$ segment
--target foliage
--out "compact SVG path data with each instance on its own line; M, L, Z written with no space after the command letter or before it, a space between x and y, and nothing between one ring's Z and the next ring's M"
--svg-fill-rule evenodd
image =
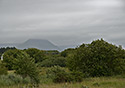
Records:
M53 82L49 83L43 83L38 87L41 88L124 88L125 86L125 79L123 78L109 77L95 77L93 78L86 78L82 80L84 81L80 83L76 82L71 83L73 82L69 83L51 83ZM0 77L0 88L30 88L32 87L26 87L25 85L22 87L19 83L18 85L14 84L12 86L12 81L7 80L9 79L3 81ZM3 86L2 87L1 82L2 80L5 86Z
M39 83L39 71L35 63L34 59L30 57L27 53L20 50L7 50L9 51L5 52L3 62L4 63L6 64L6 68L7 66L10 70L11 69L15 70L16 73L20 75L24 78L26 77L30 77L32 82L35 83Z
M70 75L64 70L65 69L58 66L53 66L55 67L51 67L47 72L48 77L49 77L54 80L52 81L56 83L58 82L58 83L70 81L70 77L67 77Z
M117 75L125 72L125 66L124 62L125 56L125 50L124 50L121 48L114 45L110 44L102 39L100 40L93 41L91 44L84 44L80 46L80 47L75 50L75 53L69 56L67 61L67 65L71 71L72 70L79 71L83 73L85 77L94 76L92 77L97 76L106 76Z
M47 67L58 66L65 67L66 65L66 59L63 57L51 57L47 59L46 59L41 63L40 63L42 67Z
M35 59L35 63L42 62L45 58L45 52L35 48L28 48L30 49L26 49L25 52L30 55L30 57L34 58Z
M0 78L0 87L3 86L8 86L20 84L29 84L30 83L30 79L28 77L24 79L19 75L11 74L7 75L1 75Z
M72 78L72 81L77 82L82 82L83 80L83 73L78 71L71 71L70 74Z
M123 59L119 58L118 60L118 58L114 60L112 64L114 64L112 65L116 67L112 70L114 70L114 74L118 75L117 74L125 75L125 59Z
M30 77L32 82L38 84L40 82L39 77L39 71L35 63L34 59L31 58L27 53L23 52L22 53L21 51L22 55L18 55L17 58L19 58L15 60L14 64L15 64L14 68L17 74L21 75L23 78L28 77Z
M15 67L14 62L17 58L17 55L18 57L21 53L21 50L15 49L13 50L9 50L4 53L3 58L3 64L4 62L6 66L9 70L13 70L14 65Z
M55 50L48 50L44 51L46 53L44 54L48 56L49 54L49 56L58 55L59 53L59 51Z
M67 49L61 52L60 55L64 57L66 57L73 53L75 49L71 48L70 48L68 49Z
M51 67L47 72L48 77L49 77L54 80L52 81L56 83L69 82L81 82L83 78L82 73L80 72L73 71L71 72L63 68L58 66L53 66L55 67Z
M46 79L44 80L53 79L49 81L52 81L56 83L59 82L59 83L66 82L81 82L83 79L83 77L95 77L106 76L123 75L124 78L125 72L125 50L120 46L116 46L109 43L102 39L100 40L96 40L94 41L90 44L83 44L75 49L67 49L63 51L60 53L57 51L44 51L33 48L31 48L23 50L13 49L15 50L8 50L5 52L4 53L2 62L0 62L0 77L4 77L3 74L7 74L7 68L10 70L14 70L16 74L20 75L22 80L28 77L29 78L31 83L36 84L40 83L40 72L37 66L39 65L45 68L44 70L41 69L41 78ZM10 86L11 84L10 80L11 82L12 80L12 84L17 84L22 82L22 81L18 81L18 76L16 79L16 76L5 76L8 81L9 79L8 84L10 81ZM105 83L100 83L96 82L91 84L94 86L98 85L107 84ZM43 75L42 73L45 73L45 70L46 70L49 69L46 74ZM69 71L66 67L66 64L69 69ZM4 81L0 81L1 82L5 82L5 79ZM20 76L19 79L20 80Z
M0 75L6 75L8 70L7 69L5 66L5 64L3 64L0 60Z
M0 48L0 58L2 54L8 50L12 49L10 50L17 49L14 47L5 47L7 48L4 47Z

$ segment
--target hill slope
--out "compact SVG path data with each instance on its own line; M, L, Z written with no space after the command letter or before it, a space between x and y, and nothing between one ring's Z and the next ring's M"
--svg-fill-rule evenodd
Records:
M41 39L30 39L25 42L21 44L17 45L17 48L22 49L24 49L27 48L25 49L30 48L37 48L43 50L59 50L59 48L47 40Z

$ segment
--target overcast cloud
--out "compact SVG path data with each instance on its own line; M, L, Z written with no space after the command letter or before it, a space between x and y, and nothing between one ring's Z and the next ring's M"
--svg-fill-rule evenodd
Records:
M11 43L16 42L16 43L25 41L32 38L45 39L52 41L55 45L78 45L82 43L87 43L98 38L103 38L107 41L112 42L115 44L122 44L124 47L125 45L125 0L0 0L0 43Z

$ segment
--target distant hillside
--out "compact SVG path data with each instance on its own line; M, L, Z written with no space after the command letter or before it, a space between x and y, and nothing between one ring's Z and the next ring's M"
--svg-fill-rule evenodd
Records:
M42 39L30 39L25 42L21 44L0 44L0 47L15 47L19 49L23 49L32 48L37 48L41 50L60 50L57 46L51 43L50 41Z
M42 39L30 39L25 42L21 44L17 45L17 48L21 49L30 48L37 48L43 50L59 50L59 48L50 42L50 41Z
M23 49L32 48L36 48L42 50L55 50L62 51L68 48L75 48L76 46L77 45L72 45L58 46L55 45L49 41L44 39L30 39L26 41L25 42L20 44L12 43L8 43L0 44L0 48L3 47L16 47L18 49Z

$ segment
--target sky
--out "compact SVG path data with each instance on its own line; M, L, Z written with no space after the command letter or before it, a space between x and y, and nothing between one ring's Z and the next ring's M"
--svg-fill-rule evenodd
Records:
M25 41L29 39L46 39L57 45L61 46L62 45L78 45L84 43L88 43L94 40L102 38L107 41L117 45L120 45L125 46L125 0L0 0L0 43L20 43Z

